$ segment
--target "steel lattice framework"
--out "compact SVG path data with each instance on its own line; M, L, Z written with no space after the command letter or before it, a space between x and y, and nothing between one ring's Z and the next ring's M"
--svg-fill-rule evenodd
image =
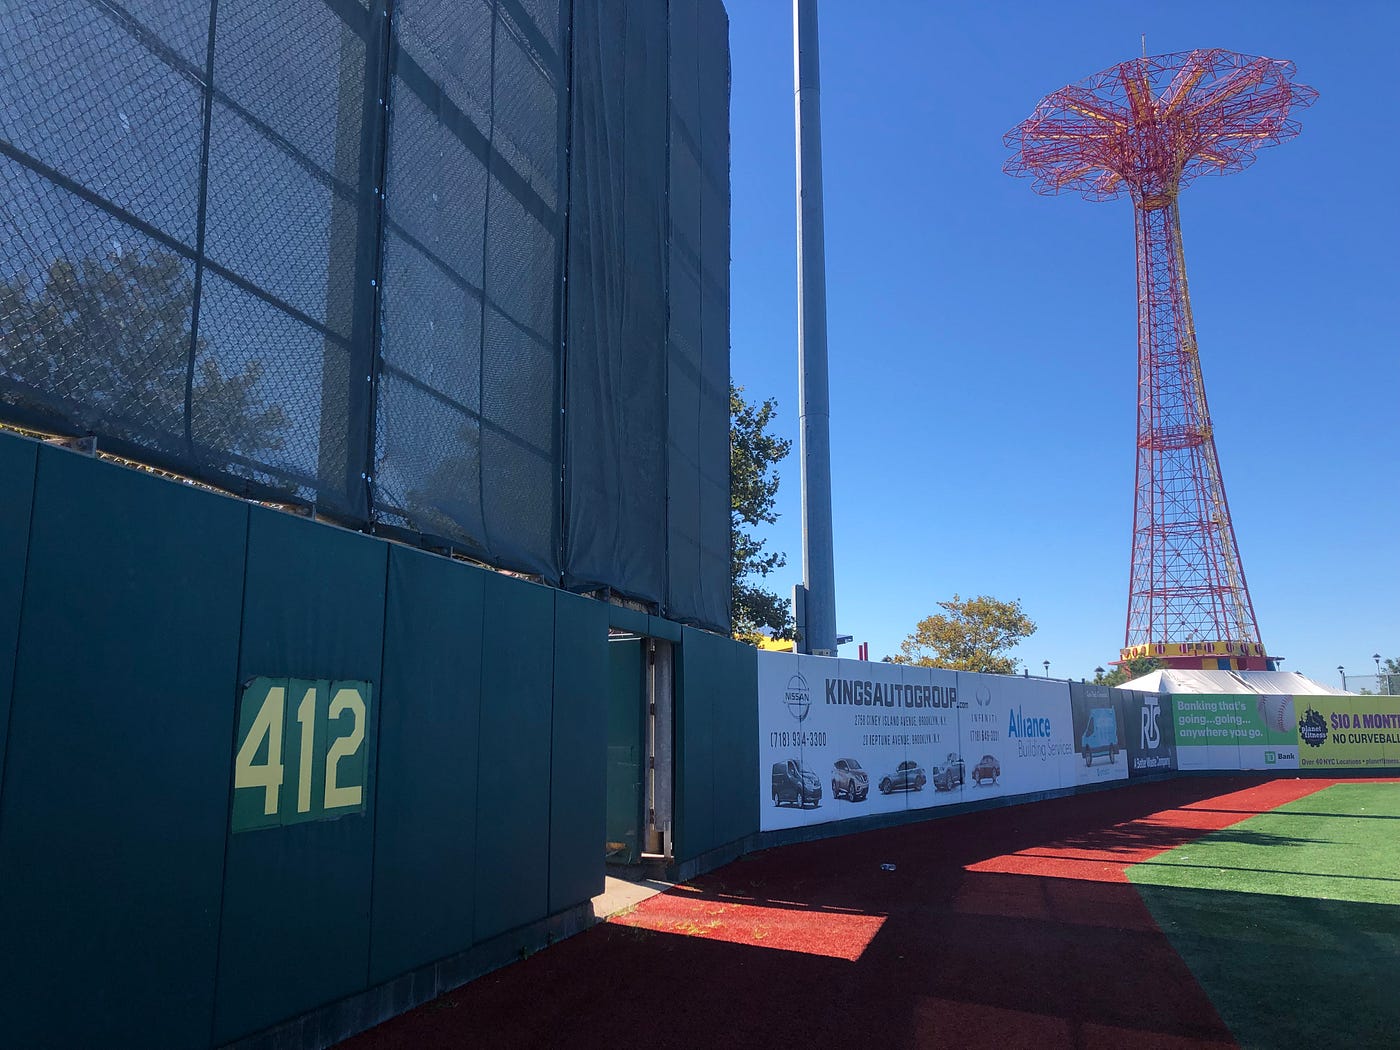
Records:
M1151 653L1177 666L1216 666L1217 657L1228 656L1232 667L1263 667L1267 665L1229 511L1203 383L1187 283L1178 210L1179 189L1198 175L1231 173L1250 165L1258 149L1292 138L1300 129L1290 115L1317 98L1314 89L1294 82L1291 62L1210 49L1130 60L1046 96L1027 119L1004 137L1015 152L1004 167L1008 173L1032 178L1038 193L1074 191L1093 201L1128 195L1134 204L1138 300L1138 404L1136 490L1129 599L1123 658Z

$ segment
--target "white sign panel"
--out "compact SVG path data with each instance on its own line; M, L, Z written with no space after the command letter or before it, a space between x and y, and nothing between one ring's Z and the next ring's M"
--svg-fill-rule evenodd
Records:
M1046 791L1077 784L1068 684L1044 680L958 672L959 698L967 706L961 711L962 751L967 768L966 801Z
M962 801L966 773L958 751L959 730L955 673L933 669L781 653L759 653L760 798L763 830L775 830Z
M762 806L761 830L773 830L804 826L807 822L807 809L831 803L818 780L805 763L806 735L819 718L811 721L813 691L812 680L820 681L815 658L760 652L758 663L760 749L759 776L760 799L769 803Z
M761 830L780 830L840 820L1075 786L1080 781L1067 684L1040 680L763 651L759 656Z
M914 699L927 701L917 708L917 716L910 747L910 758L917 760L926 771L927 785L925 790L905 795L909 810L963 802L968 768L961 749L960 716L956 672L939 669L910 666L903 669L906 688L915 688Z

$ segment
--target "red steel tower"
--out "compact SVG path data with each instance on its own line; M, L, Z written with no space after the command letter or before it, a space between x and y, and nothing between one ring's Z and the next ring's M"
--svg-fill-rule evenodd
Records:
M1300 127L1289 115L1316 99L1315 90L1294 82L1291 62L1210 49L1130 60L1050 94L1004 139L1017 153L1004 165L1007 173L1033 178L1036 191L1053 195L1068 189L1094 201L1129 195L1135 210L1138 304L1138 404L1136 489L1128 611L1122 661L1150 654L1172 667L1262 669L1269 666L1250 598L1229 511L1202 379L1185 269L1178 206L1179 189L1198 175L1236 172L1251 163L1257 150L1295 136Z

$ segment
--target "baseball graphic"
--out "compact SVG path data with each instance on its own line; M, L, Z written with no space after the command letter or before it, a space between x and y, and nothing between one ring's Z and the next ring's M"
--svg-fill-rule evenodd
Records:
M1296 726L1296 719L1293 698L1289 696L1275 695L1271 696L1260 696L1257 701L1258 716L1271 731L1285 733Z

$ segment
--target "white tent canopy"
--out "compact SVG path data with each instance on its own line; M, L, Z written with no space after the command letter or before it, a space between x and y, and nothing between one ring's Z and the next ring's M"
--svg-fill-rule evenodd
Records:
M1349 692L1325 685L1296 672L1288 671L1243 671L1176 669L1158 669L1124 684L1120 688L1174 695L1187 694L1332 695L1356 695Z

